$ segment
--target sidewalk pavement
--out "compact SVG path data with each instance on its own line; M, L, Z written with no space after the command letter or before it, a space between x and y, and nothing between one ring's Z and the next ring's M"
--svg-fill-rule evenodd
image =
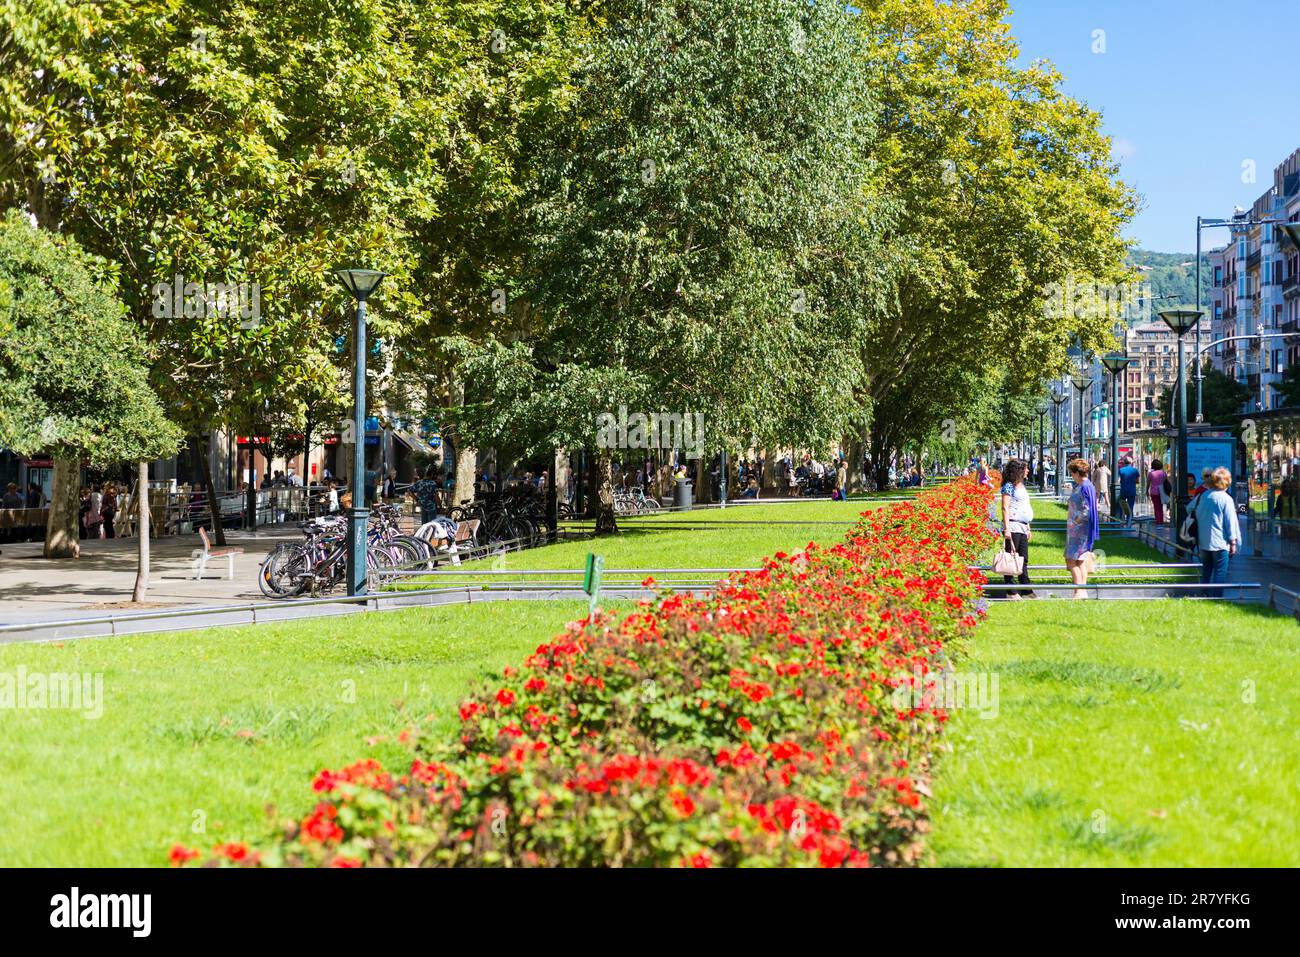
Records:
M1249 596L1249 600L1266 603L1269 599L1269 585L1274 584L1294 592L1300 591L1300 567L1272 558L1254 554L1251 523L1242 521L1243 545L1229 562L1228 580L1232 582L1258 582L1262 588ZM1175 542L1174 530L1168 525L1158 525L1148 522L1146 526L1154 536L1171 543Z
M135 537L106 540L82 540L80 559L43 559L41 542L11 543L0 546L0 624L96 616L118 606L143 610L130 604L137 568ZM227 580L228 560L211 559L200 582L193 579L192 555L203 546L198 534L151 539L151 572L146 604L153 608L234 604L265 600L255 581L259 564L274 544L301 539L301 533L294 526L268 525L254 531L226 530L228 546L244 548L244 553L235 557L235 579Z

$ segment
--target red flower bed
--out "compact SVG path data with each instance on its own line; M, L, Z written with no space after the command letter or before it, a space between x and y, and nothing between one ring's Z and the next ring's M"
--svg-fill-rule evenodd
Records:
M372 760L318 775L313 785L320 801L305 818L256 849L221 847L208 857L209 864L343 866L727 866L748 865L865 866L913 864L922 851L931 756L948 715L939 707L897 707L895 690L930 672L941 657L955 655L983 613L976 604L983 576L966 569L992 541L986 519L991 490L965 480L924 492L911 502L865 512L839 544L774 555L760 570L722 582L707 598L668 594L623 617L579 621L462 703L460 736L453 742L412 742L417 754L406 774L389 773ZM192 853L177 847L171 860L184 865Z

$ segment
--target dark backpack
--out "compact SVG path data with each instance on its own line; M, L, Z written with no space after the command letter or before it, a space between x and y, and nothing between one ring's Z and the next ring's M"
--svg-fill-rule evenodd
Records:
M1171 480L1168 475L1166 475L1162 484L1162 497L1168 499L1172 497L1173 492L1173 488Z

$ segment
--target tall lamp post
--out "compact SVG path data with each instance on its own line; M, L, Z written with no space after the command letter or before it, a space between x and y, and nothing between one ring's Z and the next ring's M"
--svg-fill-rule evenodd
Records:
M1061 494L1061 479L1063 466L1062 459L1062 446L1060 424L1060 408L1068 399L1068 395L1055 393L1050 397L1054 407L1055 468L1055 486L1058 499Z
M1079 428L1080 456L1085 458L1084 395L1094 382L1090 377L1081 373L1077 373L1071 377L1073 388L1078 392L1079 400Z
M1158 313L1177 338L1177 410L1178 424L1177 447L1177 466L1174 485L1175 494L1174 498L1175 506L1171 519L1171 528L1177 529L1186 510L1188 499L1187 476L1187 411L1186 378L1183 336L1194 327L1199 327L1199 322L1203 314L1201 310L1173 309Z
M1109 353L1101 359L1102 364L1111 375L1111 403L1112 407L1110 445L1111 486L1109 493L1111 513L1114 516L1116 504L1119 500L1118 449L1119 425L1119 376L1127 367L1131 361L1129 357L1121 353Z
M1045 417L1048 411L1046 403L1044 402L1038 406L1039 426L1038 462L1039 492L1046 493L1046 480L1044 466L1045 424Z
M356 300L353 335L354 359L353 396L354 400L353 417L354 447L351 479L352 505L348 518L348 541L346 563L348 596L354 596L366 593L366 551L369 510L365 495L366 304L386 274L380 271L368 269L339 269L334 275Z

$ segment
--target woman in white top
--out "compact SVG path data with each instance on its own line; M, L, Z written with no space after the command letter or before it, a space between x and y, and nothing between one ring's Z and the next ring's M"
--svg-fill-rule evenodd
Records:
M1017 579L1009 575L1004 575L1005 584L1011 584L1017 581L1023 585L1031 584L1029 576L1029 545L1032 535L1030 525L1034 518L1031 500L1025 482L1028 469L1026 463L1017 459L1011 459L1003 470L1003 483L1000 495L1005 551L1020 555L1023 560L1021 571ZM1033 597L1032 589L1008 592L1009 599L1018 600L1023 596Z

